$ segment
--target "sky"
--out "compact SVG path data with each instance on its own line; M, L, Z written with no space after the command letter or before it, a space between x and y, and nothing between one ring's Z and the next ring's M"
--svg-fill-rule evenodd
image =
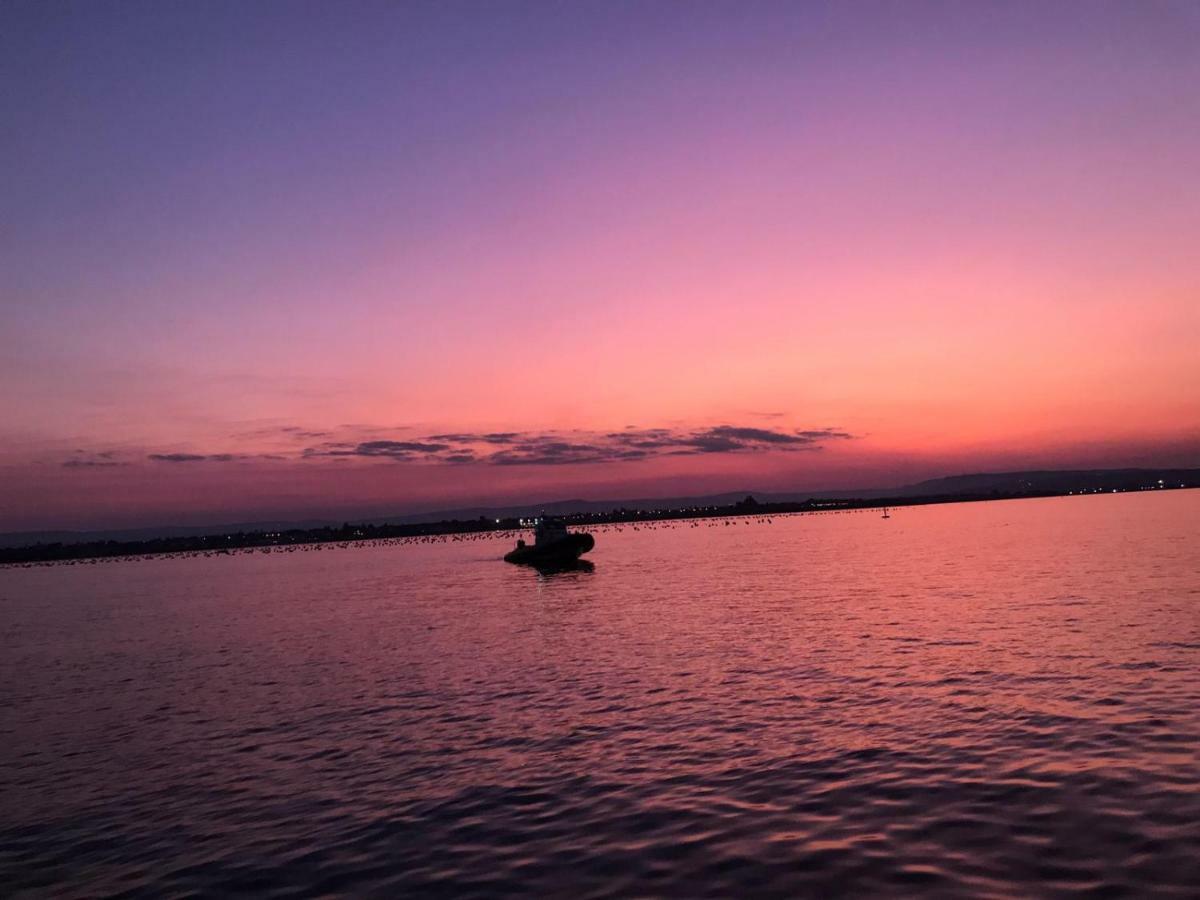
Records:
M8 2L0 13L0 531L210 523L402 512L486 503L898 485L940 475L1003 469L1200 464L1200 6L1193 2L603 3Z

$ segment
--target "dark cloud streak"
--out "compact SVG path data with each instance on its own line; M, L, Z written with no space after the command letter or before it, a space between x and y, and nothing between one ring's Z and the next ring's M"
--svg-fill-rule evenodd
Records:
M232 454L225 453L215 454L169 453L152 453L146 458L157 462L180 463L189 463L210 461L219 462L231 461L237 458Z
M323 458L341 462L358 459L441 465L530 466L554 466L616 463L648 460L660 457L715 454L812 451L821 449L828 442L853 438L852 434L832 428L789 430L725 424L701 428L629 428L615 432L566 431L530 432L465 432L437 434L409 439L331 440L309 446L296 453L266 453L252 454L180 452L152 452L144 457L151 462L176 464L237 462L251 460L282 461ZM98 468L129 465L114 459L114 451L92 452L81 450L60 465L69 468ZM287 425L274 431L303 437L331 434Z

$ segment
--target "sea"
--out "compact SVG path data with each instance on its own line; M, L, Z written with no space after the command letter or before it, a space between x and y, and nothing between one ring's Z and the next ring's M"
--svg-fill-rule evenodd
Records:
M380 897L1200 896L1200 490L913 506L892 510L670 522L597 528L591 567L550 574L502 563L511 538L395 542L0 570L0 893L7 897L376 896Z

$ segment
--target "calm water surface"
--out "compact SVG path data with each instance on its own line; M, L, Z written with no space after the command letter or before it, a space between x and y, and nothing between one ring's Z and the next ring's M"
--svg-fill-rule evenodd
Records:
M793 517L760 523L597 532L594 570L547 577L497 561L507 545L494 540L0 571L0 882L6 895L190 894L567 895L1095 894L1200 894L1200 491L898 509L887 522L874 513Z

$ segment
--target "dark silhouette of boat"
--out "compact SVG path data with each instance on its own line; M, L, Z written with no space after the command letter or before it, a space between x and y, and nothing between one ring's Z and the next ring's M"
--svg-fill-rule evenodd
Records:
M550 577L572 573L592 573L596 566L590 561L582 558L563 562L541 563L532 566L541 576Z
M543 517L537 521L535 528L535 540L533 545L527 545L524 540L518 540L516 548L503 557L506 562L544 568L552 568L577 561L581 555L591 550L594 545L594 537L586 532L569 532L563 524L551 518Z

